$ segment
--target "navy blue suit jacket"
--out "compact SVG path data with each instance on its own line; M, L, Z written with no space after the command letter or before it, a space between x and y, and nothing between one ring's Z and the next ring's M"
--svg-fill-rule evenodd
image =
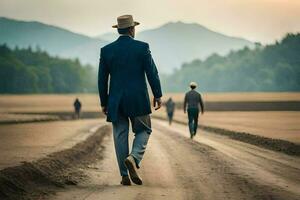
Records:
M107 121L113 122L117 120L120 110L126 117L133 117L146 115L151 113L151 107L147 87L146 76L155 99L162 96L161 86L157 69L153 60L147 43L135 40L129 36L120 36L117 40L101 48L98 76L98 86L101 105L107 107L108 114L107 115Z

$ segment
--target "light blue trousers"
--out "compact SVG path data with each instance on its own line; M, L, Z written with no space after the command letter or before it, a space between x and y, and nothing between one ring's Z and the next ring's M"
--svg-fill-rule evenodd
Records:
M150 116L148 115L131 118L126 117L119 115L117 122L113 122L113 135L116 154L117 159L120 172L121 176L128 176L128 172L124 162L126 158L130 155L135 159L138 168L145 152L146 148L151 132L151 125ZM128 140L129 128L129 119L132 125L132 129L135 135L132 146L131 152L129 155L129 144Z

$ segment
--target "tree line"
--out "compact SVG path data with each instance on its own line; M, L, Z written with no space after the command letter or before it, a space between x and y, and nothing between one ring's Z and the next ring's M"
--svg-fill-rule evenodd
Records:
M225 56L214 54L209 57L204 61L197 59L189 63L182 64L182 67L163 79L163 85L166 91L171 92L181 92L186 90L189 82L192 81L196 81L199 85L202 91L222 92L235 91L300 91L300 33L296 34L287 34L281 41L271 45L263 46L257 44L255 49L245 48L241 50L231 52Z
M231 52L225 56L214 54L209 57L204 61L197 59L189 63L183 64L181 68L175 71L170 75L166 75L162 76L162 84L166 92L182 92L187 89L189 82L195 81L200 85L200 90L214 92L245 91L300 91L300 33L296 34L287 34L281 41L271 45L264 46L258 45L254 49L246 48ZM89 65L83 66L78 59L64 59L52 56L38 48L32 51L32 48L20 49L19 48L11 49L5 45L0 45L0 93L64 93L97 92L97 76L96 69Z
M96 92L97 87L96 82L97 75L94 68L88 65L82 66L78 59L70 60L72 59L63 59L58 57L54 57L43 51L38 48L32 51L32 48L22 49L17 48L13 49L9 48L4 44L0 46L0 93L63 93L86 92Z

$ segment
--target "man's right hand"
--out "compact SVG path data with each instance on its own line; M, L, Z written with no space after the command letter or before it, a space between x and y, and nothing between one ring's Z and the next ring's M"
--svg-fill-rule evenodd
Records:
M160 109L162 105L162 101L161 98L155 98L154 96L153 101L153 106L155 109L156 110Z
M106 115L107 115L107 107L105 106L100 107L102 108L102 112Z

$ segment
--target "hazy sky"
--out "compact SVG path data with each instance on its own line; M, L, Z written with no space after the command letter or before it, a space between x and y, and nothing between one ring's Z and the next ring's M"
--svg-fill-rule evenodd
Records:
M253 41L268 42L272 42L276 39L280 39L287 32L300 32L300 0L199 0L0 0L0 16L4 16L18 19L29 20L34 20L55 25L69 29L76 32L86 34L92 36L98 35L112 30L111 25L115 23L117 16L124 14L133 14L136 20L140 22L139 30L154 28L163 24L169 21L195 22L203 25L213 30L234 36L239 36Z

